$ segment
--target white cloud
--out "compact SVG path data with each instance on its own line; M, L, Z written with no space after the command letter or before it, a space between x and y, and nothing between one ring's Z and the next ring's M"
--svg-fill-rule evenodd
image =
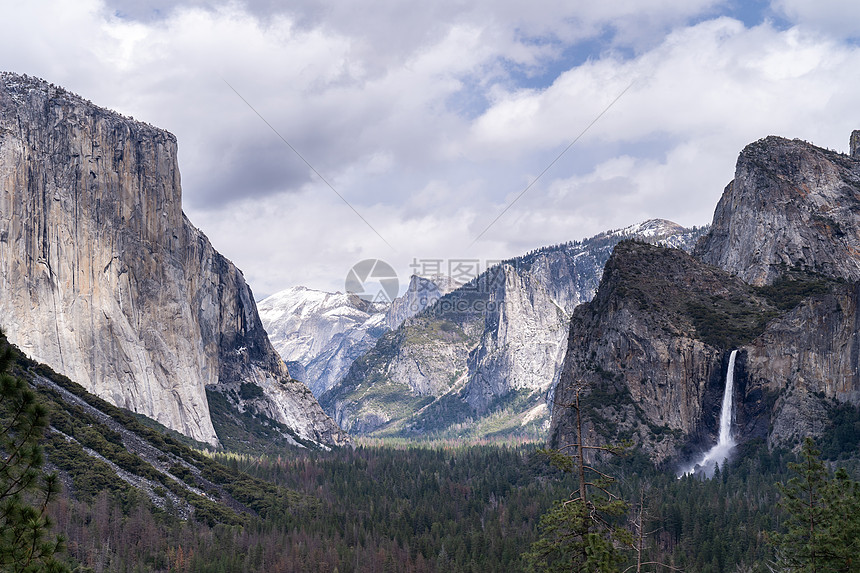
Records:
M860 38L860 4L851 0L817 0L813 2L808 0L774 0L771 5L775 11L790 21L827 35L845 37Z
M732 178L735 156L745 144L770 134L807 139L821 145L845 150L849 132L860 125L860 112L848 96L860 89L860 79L848 72L860 65L860 50L794 29L780 31L766 24L749 30L735 20L717 19L673 32L662 44L632 60L599 59L570 70L545 89L500 93L493 106L474 122L469 139L459 143L461 153L521 160L544 148L547 163L633 78L638 78L633 87L599 123L513 208L521 214L506 217L488 234L490 239L524 246L565 240L636 222L647 217L666 217L687 225L707 223L724 185ZM590 155L596 160L584 169L577 157ZM497 210L512 200L511 194L495 205ZM653 153L649 153L648 142L659 141ZM571 238L569 229L581 230Z
M830 97L858 82L847 74L860 55L856 49L807 36L795 29L781 32L765 25L749 30L735 20L717 19L672 33L661 45L633 60L606 58L588 62L565 73L546 89L499 92L493 106L474 123L469 141L463 144L471 152L506 154L508 149L530 150L558 146L569 141L633 81L633 87L589 134L587 142L633 141L659 132L678 137L707 137L716 132L765 135L770 128L791 128L797 136L815 137L832 128L832 122L821 124L819 114L832 113ZM800 125L805 133L796 132Z
M766 23L753 29L718 14L723 2L712 0L591 2L497 0L420 2L294 2L285 10L266 0L221 4L158 2L140 3L44 0L4 7L5 31L0 40L0 67L46 78L98 103L170 130L178 136L186 211L217 247L241 267L259 296L296 284L334 289L353 262L370 256L388 259L405 275L413 258L475 257L484 260L512 256L541 245L575 239L654 216L689 224L707 223L742 145L769 134L781 134L844 150L849 131L860 124L856 106L858 49L837 39L845 25L814 14L790 0L777 3L776 10L799 23L786 31ZM472 248L468 244L633 80L633 88ZM321 181L221 79L229 81L397 250L393 252Z

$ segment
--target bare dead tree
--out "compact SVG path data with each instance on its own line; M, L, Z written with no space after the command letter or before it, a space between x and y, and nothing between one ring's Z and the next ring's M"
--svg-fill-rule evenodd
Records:
M659 529L646 532L645 527L646 520L650 517L647 513L644 501L644 487L640 487L638 507L632 525L635 540L634 551L636 554L636 564L626 568L623 573L635 569L636 573L641 573L645 566L653 565L665 568L674 571L682 572L683 570L659 561L644 561L644 542L647 537L659 531Z

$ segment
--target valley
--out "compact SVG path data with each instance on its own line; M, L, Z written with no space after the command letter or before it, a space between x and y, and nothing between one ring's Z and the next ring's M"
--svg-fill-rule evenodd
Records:
M796 553L807 514L793 502L802 485L818 488L831 566L853 572L850 552L860 527L860 237L860 132L853 132L848 155L772 135L745 146L708 226L686 228L661 218L538 249L498 262L464 283L445 275L412 276L392 302L295 286L257 301L241 273L183 213L176 138L172 134L98 106L44 80L5 72L0 73L0 371L0 453L0 501L9 504L0 541L0 569L6 555L57 571L202 571L439 572L588 570L623 571L642 566L700 572L766 571ZM66 537L65 547L51 542L55 531Z

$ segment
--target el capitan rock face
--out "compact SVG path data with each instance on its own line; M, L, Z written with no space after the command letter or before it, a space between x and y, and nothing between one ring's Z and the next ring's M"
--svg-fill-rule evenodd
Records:
M348 439L323 412L305 387L291 380L285 365L271 346L262 327L252 295L239 270L213 248L206 237L182 214L176 138L168 133L101 108L44 81L3 72L0 76L0 293L0 328L26 353L115 404L146 415L193 438L210 443L217 442L206 399L206 386L225 393L240 408L251 408L289 426L301 438L329 444ZM238 397L242 383L256 383L263 395L246 402Z

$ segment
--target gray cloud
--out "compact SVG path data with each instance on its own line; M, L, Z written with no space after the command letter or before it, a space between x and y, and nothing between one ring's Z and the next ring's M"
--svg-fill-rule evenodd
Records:
M0 40L0 67L46 78L101 104L174 132L178 136L186 211L220 249L243 269L258 296L296 284L338 290L350 265L364 258L383 257L405 275L414 257L498 259L659 216L689 225L707 223L743 145L773 132L844 150L849 130L860 126L854 95L860 88L858 48L846 41L842 24L834 23L836 4L826 6L825 16L811 14L792 0L780 0L775 9L798 25L749 27L719 15L723 2L682 0L585 3L488 0L410 3L388 0L372 3L296 1L287 6L263 0L243 3L80 0L77 4L47 0L16 4L3 13L9 24ZM634 78L635 87L478 242L467 250L472 239ZM393 252L318 179L221 80L226 79L397 248Z
M184 186L197 190L187 202L189 207L200 209L216 209L240 199L245 200L283 192L297 192L305 185L314 180L312 173L286 146L279 146L264 136L252 141L240 141L234 146L225 147L207 157L206 164L192 172L194 176L184 176Z

